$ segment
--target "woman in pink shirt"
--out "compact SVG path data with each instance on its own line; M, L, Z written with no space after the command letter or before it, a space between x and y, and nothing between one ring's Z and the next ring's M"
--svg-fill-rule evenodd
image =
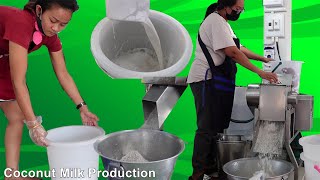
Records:
M0 108L4 113L8 121L5 138L6 156L6 167L14 169L18 169L21 139L23 127L23 122L25 122L29 130L30 136L34 143L41 146L49 145L45 138L47 133L41 124L41 116L36 116L33 110L31 103L28 89L26 83L26 74L28 62L28 54L38 49L44 44L48 49L56 76L62 87L75 104L76 108L79 109L83 124L87 125L96 126L98 120L97 116L90 112L86 104L80 95L76 86L72 78L67 71L62 49L61 43L57 34L64 29L71 19L73 13L79 8L77 4L76 0L30 0L23 10L11 7L0 6Z

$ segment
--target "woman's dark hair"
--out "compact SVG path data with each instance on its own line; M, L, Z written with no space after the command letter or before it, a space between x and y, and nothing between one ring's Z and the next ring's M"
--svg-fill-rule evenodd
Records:
M237 2L237 0L218 0L218 2L214 3L209 6L208 6L204 19L212 13L216 11L221 10L226 7L230 7L234 6Z
M76 0L29 0L29 2L24 6L24 10L26 10L30 12L35 12L36 8L36 5L40 5L42 8L42 12L44 12L49 9L53 6L57 5L61 7L72 11L73 12L77 11L79 8L79 7Z

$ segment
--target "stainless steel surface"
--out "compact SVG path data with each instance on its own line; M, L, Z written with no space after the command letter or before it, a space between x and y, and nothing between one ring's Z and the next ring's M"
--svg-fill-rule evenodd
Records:
M312 128L313 116L314 97L309 95L298 95L298 103L292 106L296 107L295 108L295 117L296 115L295 129L301 131L305 130L309 130Z
M147 129L152 129L157 130L162 129L165 120L168 116L178 100L185 90L187 86L166 86L152 85L148 92L147 93L144 97L142 101L143 102L144 118L144 125L140 128Z
M94 145L96 151L103 159L104 164L106 169L114 168L118 169L122 169L122 168L126 171L131 171L139 169L141 171L155 171L156 175L156 178L130 178L133 179L146 179L169 180L172 174L177 158L183 151L185 147L184 142L177 137L168 133L156 130L139 129L139 130L122 131L110 134L106 136L101 140L96 142ZM124 156L131 151L138 151L145 159L149 161L144 163L134 163L124 162L119 160ZM129 177L124 179L130 179Z
M280 83L282 85L290 86L291 88L293 80L293 75L289 74L277 74L278 79L278 83Z
M286 112L285 131L285 146L290 160L294 167L294 179L297 180L298 180L299 173L298 168L299 168L297 158L296 160L295 154L291 146L291 142L297 137L293 134L295 133L294 127L295 119L294 114L295 116L295 109L291 106L293 105L289 105L289 107Z
M242 140L242 136L240 135L232 135L220 134L219 137L218 142L227 142L240 141Z
M248 106L257 106L259 105L260 89L260 85L256 84L252 84L247 86L247 91L246 95L247 101ZM297 104L298 100L298 96L301 96L296 94L290 93L288 93L287 102L291 104Z
M166 85L183 86L187 86L187 78L185 77L147 77L142 79L142 83L146 84L161 85Z
M284 103L283 94L279 93L278 97L280 96L281 98L268 102L277 107L277 109L282 111L285 110L285 116L277 111L270 110L271 108L267 109L263 106L260 105L261 101L261 96L266 96L265 99L268 99L266 94L276 93L272 91L267 91L261 92L261 87L263 86L269 86L267 85L253 85L249 85L246 96L248 104L251 108L258 107L255 111L255 119L258 120L265 118L266 120L267 118L263 116L261 118L261 111L269 111L269 117L276 118L277 113L279 117L278 119L285 122L285 144L286 152L295 169L294 174L294 179L297 180L299 179L298 162L300 160L295 157L295 153L301 153L301 151L290 144L296 139L300 138L300 131L305 130L309 130L312 128L313 114L313 96L300 94L296 94L289 92L287 95L287 101L285 105ZM280 102L283 107L279 108L278 106ZM269 84L270 88L273 86Z
M306 180L304 179L305 171L304 167L299 167L298 171L299 173L299 175L298 180ZM294 173L290 173L289 180L294 180Z
M234 95L234 99L231 117L231 121L238 123L246 123L252 121L254 116L253 115L250 109L247 104L246 94L247 88L245 87L236 87Z
M241 135L245 136L247 140L252 140L254 123L254 117L253 113L249 107L248 108L246 96L247 87L245 87L237 86L235 90L234 97L233 108L232 106L231 120L227 129L225 129L225 134L232 135Z
M251 178L253 176L255 172L260 171L263 169L259 163L261 161L257 158L242 158L244 159L239 159L232 161L229 162L223 166L223 168L224 172L228 175L228 179L231 180L247 180ZM265 179L268 180L284 180L289 179L289 176L291 172L292 172L294 168L291 163L281 160L270 160L270 168L267 168L267 172L271 175Z
M162 129L165 120L168 116L178 100L185 90L187 88L186 79L185 77L180 78L172 77L166 78L146 78L142 81L150 86L147 92L142 101L143 105L144 115L144 125L140 128L147 129L152 129L157 130Z
M261 120L274 121L284 121L285 119L285 113L287 105L287 97L289 90L290 89L286 86L270 85L261 85L260 88L259 106L260 114L259 119Z
M256 84L252 84L248 85L246 93L247 102L248 106L258 106L259 104L260 89L260 85Z
M312 129L313 115L314 97L310 95L299 94L295 94L289 93L288 96L287 100L289 104L293 105L295 109L296 122L295 123L295 130L301 130L299 131L308 130ZM246 96L248 105L251 106L259 106L260 86L258 85L249 85L248 87Z
M246 92L247 102L248 106L259 106L259 102L260 90L260 85L258 84L249 84L247 88L247 94Z
M219 164L222 169L223 165L230 161L241 158L247 157L247 156L250 151L252 143L251 141L247 141L241 140L242 138L241 136L233 135L221 135L217 142Z

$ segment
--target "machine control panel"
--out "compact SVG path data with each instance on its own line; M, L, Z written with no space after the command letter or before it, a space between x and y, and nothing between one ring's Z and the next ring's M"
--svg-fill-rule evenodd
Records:
M264 56L267 58L275 59L275 52L274 47L265 47L264 50Z

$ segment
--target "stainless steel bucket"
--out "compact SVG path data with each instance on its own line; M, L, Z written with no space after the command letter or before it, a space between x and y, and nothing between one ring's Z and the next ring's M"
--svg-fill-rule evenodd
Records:
M131 130L118 132L107 135L101 140L97 141L94 145L95 150L102 158L105 170L110 171L114 169L127 172L128 171L147 171L145 172L154 171L155 173L155 177L134 177L114 178L117 179L149 179L170 180L177 158L183 151L185 147L184 142L177 137L168 133L162 131L145 129L140 129L138 130ZM121 161L121 158L132 151L137 151L149 162L129 162Z
M253 142L249 141L241 140L241 136L237 135L223 135L225 134L221 135L217 141L218 153L218 157L221 170L223 166L223 165L230 161L241 158L247 157L247 155L250 151L250 150L252 143Z
M251 178L257 172L262 170L261 163L260 159L256 158L244 158L235 160L229 162L223 166L224 173L225 172L228 176L228 180L247 180ZM269 175L264 179L269 180L284 180L288 179L290 174L294 169L293 165L290 163L286 161L280 160L269 160L269 165L267 169Z

